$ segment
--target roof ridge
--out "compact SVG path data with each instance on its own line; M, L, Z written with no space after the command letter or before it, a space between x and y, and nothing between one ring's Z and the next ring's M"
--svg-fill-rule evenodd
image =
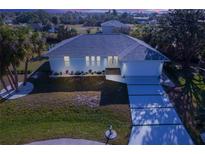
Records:
M109 26L122 27L126 26L127 25L118 20L109 20L107 21L106 21L102 23L101 22L101 26Z
M140 45L135 43L131 45L125 49L119 54L119 58L121 59L125 56L133 49L138 46Z

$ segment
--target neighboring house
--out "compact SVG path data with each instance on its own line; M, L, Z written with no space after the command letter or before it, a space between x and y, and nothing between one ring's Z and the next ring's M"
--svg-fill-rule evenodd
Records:
M128 25L124 24L119 21L115 20L110 20L108 21L107 21L101 24L102 29L102 33L104 34L119 33L124 32L128 32L130 28L129 27Z
M6 17L3 21L4 24L12 25L13 23L13 18L9 17Z
M51 24L51 26L48 30L49 33L54 33L58 32L58 26L53 24Z
M134 19L138 22L136 23L143 24L149 23L150 19L149 17L134 17Z
M35 23L31 24L32 29L35 31L42 31L44 26L43 25L42 23Z
M105 70L108 68L112 68L121 69L121 76L160 76L161 74L164 63L170 60L158 51L142 41L127 35L123 34L110 33L108 34L100 33L102 34L87 34L79 35L69 39L63 41L59 43L54 47L50 49L48 53L46 54L49 58L50 66L53 73L63 73L72 71L74 72L78 71L82 71L86 72L90 70L95 71L100 71Z

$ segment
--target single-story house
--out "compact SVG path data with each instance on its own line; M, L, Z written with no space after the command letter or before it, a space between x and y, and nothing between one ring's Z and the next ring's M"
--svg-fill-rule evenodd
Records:
M107 33L93 34L84 34L73 37L65 40L57 44L57 45L50 49L47 55L49 59L50 66L53 73L60 73L81 71L86 72L90 70L95 71L100 71L105 70L109 68L113 68L120 69L121 75L126 77L127 76L159 76L161 75L164 62L170 61L169 59L151 46L140 40L124 34L115 33L109 32L111 33Z
M122 23L122 22L115 20L111 20L107 21L101 24L102 33L105 34L115 33L119 33L123 32L124 33L128 33L130 29L131 28L127 25Z

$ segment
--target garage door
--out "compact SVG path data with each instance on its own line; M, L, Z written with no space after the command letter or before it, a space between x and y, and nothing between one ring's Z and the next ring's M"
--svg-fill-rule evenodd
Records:
M122 64L122 75L125 76L159 76L161 73L162 68L163 64L161 61L154 61L148 60L150 61L143 61L131 62L127 62Z

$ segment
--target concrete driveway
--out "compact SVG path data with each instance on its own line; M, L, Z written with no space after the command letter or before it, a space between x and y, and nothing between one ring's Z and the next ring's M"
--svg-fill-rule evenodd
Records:
M129 141L129 144L146 144L150 145L157 144L161 145L166 144L194 144L191 138L182 123L178 115L170 102L168 97L167 97L166 93L160 84L159 78L155 77L141 77L141 83L139 77L133 78L124 79L125 83L127 83L128 93L129 97L131 114L132 122L132 129Z
M166 144L170 145L177 144L194 144L190 136L181 121L179 117L162 86L159 84L161 83L159 77L152 77L148 76L138 77L129 77L123 78L119 75L107 75L105 79L128 84L127 85L129 98L131 115L132 121L132 128L129 140L129 144L133 144L134 145L138 144L149 145L162 145Z

